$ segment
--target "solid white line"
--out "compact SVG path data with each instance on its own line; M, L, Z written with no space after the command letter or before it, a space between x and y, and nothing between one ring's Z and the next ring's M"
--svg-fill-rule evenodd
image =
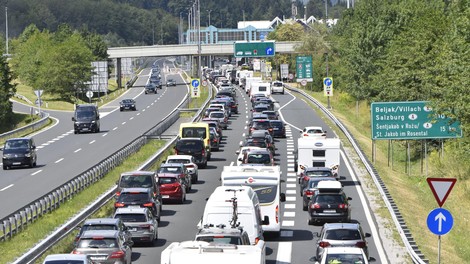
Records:
M96 142L96 140L92 140L92 141L88 143L91 144L92 144Z
M80 147L79 149L75 150L74 153L76 153L82 150Z
M15 185L13 184L11 184L7 186L1 189L0 188L0 192L5 190Z
M60 159L54 162L57 163L58 163L62 161L63 160L65 159L63 158Z
M372 216L368 206L367 205L367 200L360 185L356 185L355 187L361 201L362 208L367 219L368 223L371 228L372 237L377 248L380 260L379 263L388 263L388 260L384 251L384 249L380 239L380 236L375 223L372 218ZM342 157L345 162L349 172L353 181L358 182L358 179L349 161L346 157L345 153L341 149L340 153Z
M41 170L39 170L35 172L30 175L33 176L43 171Z

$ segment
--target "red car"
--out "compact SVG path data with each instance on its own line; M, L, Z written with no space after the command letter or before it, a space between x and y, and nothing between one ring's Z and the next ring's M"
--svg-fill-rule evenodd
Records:
M183 204L186 199L186 187L181 178L175 175L164 175L158 176L158 180L163 201L174 201Z

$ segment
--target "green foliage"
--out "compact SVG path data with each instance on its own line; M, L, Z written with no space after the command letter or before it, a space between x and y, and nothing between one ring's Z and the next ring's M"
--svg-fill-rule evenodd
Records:
M11 84L12 76L9 66L4 56L1 56L0 59L0 124L4 124L2 126L6 124L12 124L13 122L14 114L12 108L12 104L9 100L14 94L16 91L15 85Z

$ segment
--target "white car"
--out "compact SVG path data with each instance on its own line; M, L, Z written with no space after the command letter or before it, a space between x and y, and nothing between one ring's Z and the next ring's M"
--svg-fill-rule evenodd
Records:
M165 163L182 163L186 167L189 172L191 176L191 183L197 183L198 181L198 167L196 163L195 162L195 158L191 155L169 155Z
M43 263L44 264L51 264L64 263L85 264L91 264L92 262L88 259L87 255L73 254L53 254L46 256L46 257Z
M375 261L375 258L369 257L368 259L362 248L352 247L326 247L320 259L313 257L315 264L328 264L351 263L356 263L367 264Z
M244 156L245 152L247 152L252 150L263 149L259 147L249 146L244 146L246 147L241 147L240 149L236 151L236 154L238 154L237 159L237 166L240 166L242 164L242 160Z
M322 127L318 126L309 126L300 131L300 137L302 138L306 138L310 137L315 138L326 138L326 132Z
M284 85L282 81L273 81L271 87L272 93L279 93L284 94Z

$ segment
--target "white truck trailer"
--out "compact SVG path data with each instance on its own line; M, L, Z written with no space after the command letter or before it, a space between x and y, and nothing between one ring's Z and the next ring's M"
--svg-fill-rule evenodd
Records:
M263 252L265 242L261 240L255 245L244 245L222 244L216 244L203 241L194 241L174 242L161 252L161 264L177 264L200 263L206 263L241 264L265 264L265 256Z
M305 138L299 138L297 143L296 158L296 165L295 170L299 175L303 167L326 167L331 168L333 173L339 179L340 158L340 139L336 138L314 138L309 137Z

